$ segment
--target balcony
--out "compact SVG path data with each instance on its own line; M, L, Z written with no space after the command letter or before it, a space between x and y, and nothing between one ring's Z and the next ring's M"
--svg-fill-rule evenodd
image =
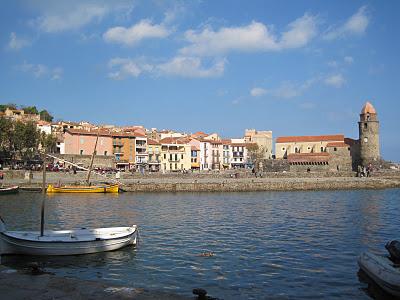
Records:
M144 152L136 152L136 156L148 156L148 153Z
M146 144L136 144L136 148L145 149L147 148Z
M123 143L120 141L113 141L113 146L123 146Z
M148 164L159 164L162 162L159 160L150 160L149 159Z

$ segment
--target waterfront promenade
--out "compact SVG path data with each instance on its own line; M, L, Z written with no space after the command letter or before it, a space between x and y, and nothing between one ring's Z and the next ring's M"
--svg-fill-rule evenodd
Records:
M364 189L400 188L400 171L384 171L374 173L372 177L356 177L354 172L320 173L263 173L262 177L256 177L251 172L239 171L200 173L170 173L166 174L156 173L147 173L143 175L138 173L121 173L120 181L124 190L130 192L231 192L268 191L286 191L319 190ZM33 172L31 180L24 179L24 171L5 173L4 185L18 184L23 188L40 188L42 183L42 172ZM46 182L54 184L80 184L86 179L86 172L78 172L77 174L56 172L48 172ZM93 174L91 183L105 182L108 178ZM112 174L108 176L109 181L116 176Z

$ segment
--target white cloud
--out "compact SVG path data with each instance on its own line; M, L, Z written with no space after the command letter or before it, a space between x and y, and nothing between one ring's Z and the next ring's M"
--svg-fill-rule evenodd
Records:
M324 82L325 84L333 87L338 88L342 87L346 82L345 78L340 74L334 74L325 78Z
M363 6L343 24L341 26L329 29L325 34L323 38L327 40L332 40L352 35L360 35L364 34L369 24L370 19L367 13L367 6Z
M257 87L250 90L250 95L254 97L259 97L266 94L267 92L268 91L262 88Z
M48 78L54 80L58 80L62 78L63 73L63 69L59 67L51 68L45 65L41 64L32 64L25 62L23 64L16 66L16 70L26 73L32 74L35 78Z
M168 29L162 24L158 25L157 24L153 24L148 20L141 20L140 22L128 28L122 27L114 27L107 30L103 35L104 40L108 42L120 43L126 45L131 46L135 45L144 39L153 38L163 38L167 37L170 33Z
M204 78L217 77L222 75L224 71L226 60L222 59L216 61L208 67L204 66L202 60L196 57L191 57L177 56L168 61L162 63L154 64L147 63L142 60L135 60L127 58L115 58L111 59L108 65L111 70L107 77L114 79L124 79L128 77L137 77L143 74L148 74L158 76L167 76L165 77L173 76L189 78Z
M178 56L163 64L158 65L157 68L162 75L169 75L182 77L203 78L212 77L216 77L221 76L224 72L225 65L226 61L225 59L221 59L217 61L212 65L208 68L203 66L200 58L196 57L190 57Z
M30 23L42 31L49 33L53 33L78 29L93 22L102 20L106 16L111 13L116 12L126 14L126 11L131 12L133 4L128 0L117 0L113 1L99 0L95 1L83 0L71 0L67 1L31 1L30 5L40 12L40 16Z
M282 34L280 45L281 48L298 48L307 45L309 41L315 37L317 33L317 27L316 18L307 14L304 15L304 16L296 20L288 25L290 29Z
M345 56L344 59L345 63L350 64L352 64L354 61L353 57L349 56Z
M107 77L114 79L119 80L123 79L127 77L138 77L142 72L142 70L140 66L132 60L131 59L123 58L114 58L110 60L108 64L109 68L114 70L115 71L109 73Z
M186 55L198 55L202 56L223 54L231 51L242 52L275 51L284 49L301 47L307 44L316 35L317 29L315 17L305 14L304 16L296 20L288 25L289 31L283 32L280 40L269 28L262 23L254 21L248 25L239 27L223 27L216 31L209 27L205 28L200 33L193 30L186 31L185 38L190 44L190 45L180 49L180 53Z
M17 37L16 33L15 32L11 32L10 36L10 40L8 44L8 48L12 50L19 50L30 45L31 43L29 40L22 38Z

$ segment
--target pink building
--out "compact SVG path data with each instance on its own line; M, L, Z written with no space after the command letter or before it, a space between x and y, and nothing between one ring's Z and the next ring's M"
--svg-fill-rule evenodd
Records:
M65 149L65 154L86 155L91 155L95 147L96 138L98 133L97 130L89 131L82 130L78 129L69 129L65 131L64 137ZM113 156L113 141L112 136L109 132L105 131L100 131L100 132L96 149L96 154L99 155Z

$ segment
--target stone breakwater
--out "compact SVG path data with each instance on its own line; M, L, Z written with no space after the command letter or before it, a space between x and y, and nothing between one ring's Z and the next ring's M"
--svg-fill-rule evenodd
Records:
M126 191L133 192L243 192L266 191L295 191L318 190L331 190L354 189L373 189L400 188L400 180L396 179L362 178L324 178L320 179L312 178L282 178L278 179L245 179L223 180L184 181L182 180L174 182L152 182L143 180L139 180L133 183L127 183L121 187Z
M179 174L175 173L171 174L149 174L143 175L123 173L120 180L121 186L125 191L132 192L241 192L264 191L286 191L319 190L364 189L373 189L400 188L400 172L389 172L375 173L373 177L366 178L355 177L355 173L332 173L328 174L312 173L265 173L263 178L256 178L253 174L244 172L238 172L238 178L232 178L231 173L199 173ZM10 185L15 184L25 188L41 188L42 178L41 172L34 172L33 177L28 180L21 176L15 176L15 174L7 174L4 180L4 185ZM86 176L86 172L78 172L78 174L58 173L52 172L47 174L47 183L58 184L75 184L84 183ZM94 174L92 184L106 181L108 180Z

